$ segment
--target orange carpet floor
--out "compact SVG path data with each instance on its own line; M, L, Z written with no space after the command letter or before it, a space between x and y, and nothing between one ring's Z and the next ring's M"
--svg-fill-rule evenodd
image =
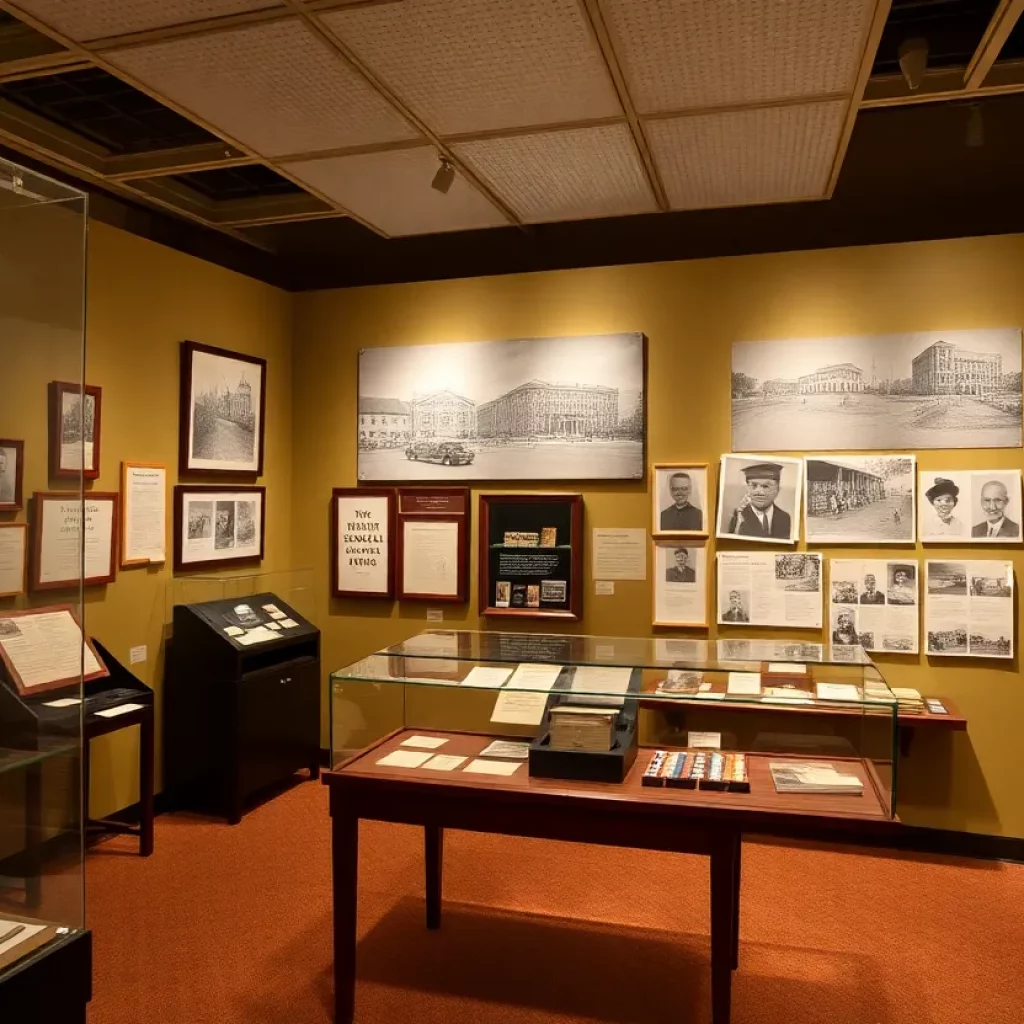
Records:
M422 833L412 827L365 823L361 829L358 1024L656 1024L709 1021L708 864L701 858L451 832L446 840L444 916L440 932L424 929ZM89 1024L322 1024L332 1018L330 837L326 787L306 781L250 813L236 828L183 813L157 819L155 855L143 861L131 840L119 838L96 847L87 860L87 918L95 939L94 988ZM747 844L744 849L740 966L734 977L734 1024L1022 1024L1024 1020L1024 867L938 858L872 855Z

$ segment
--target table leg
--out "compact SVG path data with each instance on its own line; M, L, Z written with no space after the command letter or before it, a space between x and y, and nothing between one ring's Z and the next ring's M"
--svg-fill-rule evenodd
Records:
M140 856L149 857L154 851L154 801L155 737L154 716L152 710L140 721L139 772L139 806Z
M735 846L739 839L731 832L724 832L715 840L710 858L711 892L711 964L712 1018L713 1024L729 1024L731 1013L731 987L733 963L734 899L736 877L735 870Z
M427 929L436 929L440 928L441 908L444 829L438 826L425 826L426 913Z
M335 1024L353 1024L356 974L358 858L358 835L359 819L355 815L342 811L334 813L332 820L332 854L334 909L334 956Z

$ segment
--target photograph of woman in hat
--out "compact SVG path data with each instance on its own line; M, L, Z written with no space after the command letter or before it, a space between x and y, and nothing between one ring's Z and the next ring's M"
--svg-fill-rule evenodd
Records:
M967 529L964 522L954 513L959 501L960 487L954 480L947 477L936 476L932 485L924 492L929 505L921 505L921 541L940 540L949 537L962 537L967 535Z

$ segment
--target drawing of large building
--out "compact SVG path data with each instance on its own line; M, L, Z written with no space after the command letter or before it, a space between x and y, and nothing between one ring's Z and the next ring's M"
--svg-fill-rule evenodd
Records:
M920 353L912 362L912 374L914 393L922 395L959 394L984 395L999 389L1001 382L1001 356L996 353L975 353L944 341L938 341Z
M251 385L242 376L237 387L233 392L229 387L219 396L220 404L220 415L229 421L243 425L248 424L253 418Z
M477 428L480 437L516 437L539 436L578 437L615 435L618 425L619 389L600 386L553 384L538 380L532 380L481 406L477 413Z
M359 399L359 442L372 441L376 444L395 444L409 440L411 428L411 411L408 403L396 399L367 397Z
M412 430L415 438L473 438L477 432L477 410L474 402L467 398L444 389L412 401Z
M822 367L798 378L800 394L818 393L864 392L863 371L852 363L842 363Z

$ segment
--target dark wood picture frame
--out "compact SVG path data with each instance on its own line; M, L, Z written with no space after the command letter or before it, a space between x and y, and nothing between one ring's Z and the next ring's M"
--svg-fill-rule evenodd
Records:
M100 476L102 424L102 387L69 382L51 381L49 387L48 447L50 477L55 479L94 480ZM63 424L63 398L64 394L71 394L84 400L87 395L94 398L92 463L90 468L62 468L61 459Z
M32 548L32 566L29 586L31 591L77 588L80 582L83 587L100 586L115 582L118 566L120 515L120 495L116 492L85 492L84 496L72 492L33 492L33 502L34 534ZM102 576L86 577L80 581L78 577L44 582L41 578L44 504L53 501L82 503L83 509L86 502L104 501L111 503L110 573ZM85 566L80 566L82 572Z
M16 460L14 482L14 497L12 501L0 501L0 512L11 511L20 511L23 507L24 452L24 440L0 439L0 449L13 449L16 453Z
M253 485L203 485L179 484L174 486L173 541L173 572L203 571L215 568L254 565L262 561L265 555L266 487ZM258 495L260 505L259 554L184 562L182 531L186 496L210 494L234 496ZM217 525L213 522L210 527L215 530Z
M396 565L396 496L393 488L372 488L351 487L332 489L330 512L331 534L331 580L332 596L339 598L393 599L395 591ZM387 503L387 528L386 549L388 562L386 591L349 590L341 588L339 564L341 525L338 502L342 498L384 498Z
M211 476L249 479L263 475L264 462L267 361L262 358L188 340L181 342L179 416L179 475L184 476ZM258 404L259 418L256 441L256 465L250 469L224 468L214 466L196 467L191 465L190 435L193 364L196 352L212 356L250 364L258 370L260 385L260 392Z
M88 674L83 677L77 675L31 687L26 687L2 644L0 644L0 657L7 675L20 696L32 696L109 676L109 670L89 637L85 635L74 606L70 604L57 605L2 612L0 618L7 619L21 618L64 611L70 614L82 635L83 640L90 650L100 667L100 671Z
M21 544L22 550L21 582L19 590L0 591L0 598L14 597L26 594L28 585L28 562L29 548L28 527L27 523L0 523L0 531L11 530L18 530L22 532Z
M425 600L450 603L466 603L469 595L469 554L471 503L471 493L468 487L425 486L421 487L399 487L396 491L395 562L396 596L401 600ZM411 521L454 522L458 524L457 539L457 590L455 594L439 594L414 592L406 589L404 575L404 545L405 523Z
M582 493L506 494L480 494L478 545L478 603L480 616L580 621L583 613L583 580L584 502ZM546 608L498 608L490 603L491 581L490 577L489 540L492 507L500 504L561 504L570 506L570 575L568 591L569 607L565 610ZM538 547L522 550L544 550Z

